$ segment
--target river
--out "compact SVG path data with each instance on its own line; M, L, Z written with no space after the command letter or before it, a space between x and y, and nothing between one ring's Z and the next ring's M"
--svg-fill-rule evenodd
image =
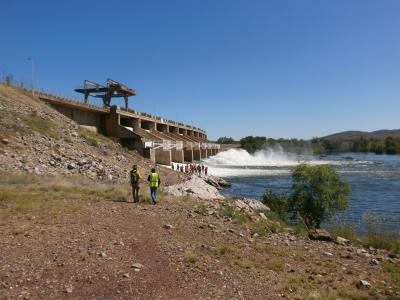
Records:
M307 155L300 156L284 152L280 147L259 151L252 155L241 149L233 149L222 152L204 161L204 165L208 166L210 175L220 176L232 183L232 187L223 191L223 194L230 196L240 196L259 199L265 191L271 189L273 192L287 194L291 193L291 172L295 166L304 161L312 165L321 164L330 165L340 173L342 178L352 186L352 191L349 196L349 206L347 210L336 217L333 223L342 222L354 225L358 231L365 232L366 226L371 218L384 229L400 232L400 155L383 155L352 153L339 154L322 157ZM325 224L332 227L332 222Z

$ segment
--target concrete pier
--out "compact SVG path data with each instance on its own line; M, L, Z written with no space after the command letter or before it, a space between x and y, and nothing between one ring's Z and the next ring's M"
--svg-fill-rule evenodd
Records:
M189 162L193 162L193 150L191 149L185 149L184 151L183 149L184 155L184 161Z
M203 159L208 158L207 153L207 149L202 149L200 150L201 152L201 158Z
M193 160L196 161L200 161L202 157L201 156L201 150L199 149L193 149Z
M171 152L171 157L173 162L182 163L184 163L184 150L182 150L172 149Z
M159 164L168 165L168 166L171 165L172 159L171 150L164 150L161 148L155 150L155 162Z

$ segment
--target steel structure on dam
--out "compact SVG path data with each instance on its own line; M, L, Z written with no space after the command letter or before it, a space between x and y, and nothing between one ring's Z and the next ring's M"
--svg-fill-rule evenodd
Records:
M219 153L220 145L208 141L206 132L199 128L159 117L136 111L128 108L128 97L136 95L135 91L115 81L109 79L105 86L85 80L85 88L76 90L84 95L84 102L69 99L37 91L36 96L50 105L58 111L87 129L119 139L120 143L132 150L136 150L142 155L150 159L155 163L169 165L173 162L181 163L197 161ZM110 105L113 97L123 97L125 101L125 108L123 109L116 105ZM89 104L87 100L90 95L103 100L103 106Z

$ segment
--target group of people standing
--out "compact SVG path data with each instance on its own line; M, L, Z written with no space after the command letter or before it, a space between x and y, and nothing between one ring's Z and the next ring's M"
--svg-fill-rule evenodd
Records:
M181 164L175 163L177 164L172 163L171 165L171 169L175 171L186 173L190 173L199 175L200 176L204 174L206 177L208 174L208 167L207 167L203 165L193 163L187 164Z
M208 167L198 164L193 163L187 164L177 164L171 163L171 170L187 173L192 173L201 176L204 174L206 177L208 173ZM150 173L147 178L149 184L150 190L151 200L154 205L157 204L157 190L161 183L160 176L156 171L156 167L152 167ZM136 164L135 163L129 173L130 175L130 182L132 187L133 201L135 203L139 202L140 180L142 178Z
M133 201L135 203L139 202L140 178L141 179L142 178L136 164L134 164L131 171L130 172L130 182L132 187ZM154 206L157 202L157 190L161 183L160 177L155 168L154 167L151 170L151 172L148 176L147 180L149 183L151 199Z

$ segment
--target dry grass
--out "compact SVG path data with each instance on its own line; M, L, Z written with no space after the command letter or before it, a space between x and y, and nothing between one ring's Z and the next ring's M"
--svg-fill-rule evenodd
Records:
M114 186L96 183L77 177L72 177L67 179L54 176L40 177L30 174L10 174L2 173L0 176L0 212L2 215L17 214L29 214L43 217L76 212L84 208L86 202L99 201L127 201L130 192L127 186Z
M55 122L51 120L45 119L39 116L34 112L28 114L24 114L15 112L6 112L2 111L0 114L0 120L3 126L11 133L19 132L25 134L30 134L36 132L40 134L48 136L55 139L61 139L61 130L57 126Z
M93 132L82 127L78 127L77 132L86 140L87 144L91 146L96 147L98 146L100 142L109 145L114 143L112 139L111 138L98 133Z

